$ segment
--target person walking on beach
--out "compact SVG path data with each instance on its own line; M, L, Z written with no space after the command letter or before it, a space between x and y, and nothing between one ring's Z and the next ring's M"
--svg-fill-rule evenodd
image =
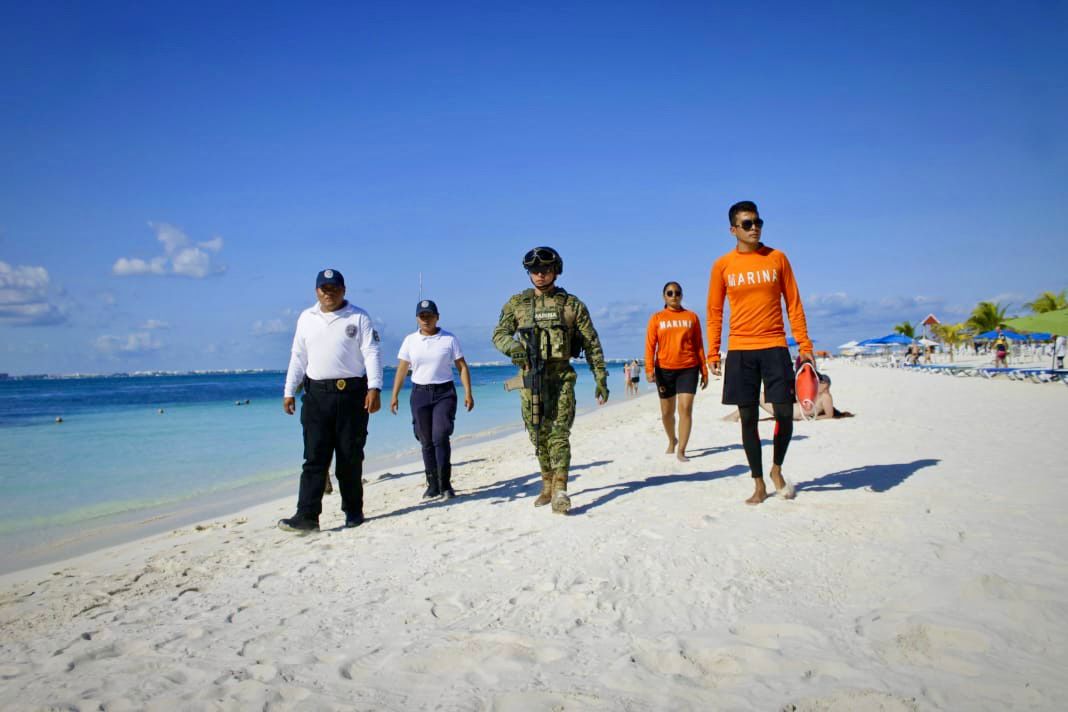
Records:
M647 380L657 384L662 422L668 439L667 454L675 454L679 461L688 462L685 452L692 426L693 403L699 379L702 390L708 386L708 376L700 324L697 314L682 307L682 286L673 280L663 287L664 308L651 316L647 326L645 357ZM676 404L679 418L677 437L675 426Z
M347 528L359 526L364 520L362 468L369 416L379 410L383 376L378 335L367 312L345 300L346 287L342 273L333 269L324 269L316 277L317 304L303 311L298 319L284 388L283 411L290 415L296 413L295 396L299 388L303 388L301 423L303 428L304 456L296 514L278 523L280 529L301 533L318 530L327 469L332 457Z
M633 359L630 363L631 369L630 385L634 395L639 395L639 387L641 367L637 359Z
M524 385L521 394L522 415L539 462L542 484L541 491L534 503L536 507L551 503L553 513L566 514L570 508L570 500L566 492L571 453L569 439L575 413L574 388L577 376L569 361L583 350L595 380L595 396L600 405L608 400L607 370L601 345L586 304L554 283L563 270L562 257L551 247L536 247L524 255L523 264L533 287L512 296L504 305L492 337L495 347L519 366Z
M422 498L431 499L440 496L448 500L456 495L451 482L451 448L450 437L453 432L457 407L457 395L452 373L453 364L458 369L465 394L464 405L469 413L474 405L469 369L456 335L437 326L440 316L437 305L431 300L420 300L416 307L418 330L406 336L398 352L398 364L393 385L390 409L394 415L398 412L400 391L410 368L412 372L412 390L409 401L415 432L421 444L427 487Z
M625 391L627 395L631 395L631 364L629 361L624 364L623 370L623 374L625 385Z
M782 310L784 300L793 335L798 343L802 362L814 362L812 344L809 338L802 302L790 263L785 254L761 243L763 223L755 203L742 200L729 208L730 231L736 240L735 248L717 259L712 268L707 301L708 357L712 375L719 375L721 368L720 352L724 300L730 300L730 318L722 403L738 406L744 448L755 488L747 504L759 504L767 498L758 426L761 381L764 386L766 398L772 405L776 421L771 478L776 489L787 499L794 498L794 489L782 475L782 466L793 432L794 374L786 339Z
M995 367L1007 367L1008 341L1003 333L1001 325L997 329L996 337L993 343L993 347L995 352Z
M1056 360L1055 364L1055 368L1060 369L1064 369L1064 361L1067 349L1066 346L1066 337L1062 335L1056 337L1054 349L1054 355Z

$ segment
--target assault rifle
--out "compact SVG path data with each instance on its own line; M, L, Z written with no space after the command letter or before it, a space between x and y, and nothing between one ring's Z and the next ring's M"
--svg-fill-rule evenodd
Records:
M520 341L524 345L528 364L524 371L504 383L505 390L510 391L523 388L531 390L531 423L534 429L535 437L535 455L540 454L540 431L542 411L541 389L544 364L541 354L539 332L536 327L519 328Z

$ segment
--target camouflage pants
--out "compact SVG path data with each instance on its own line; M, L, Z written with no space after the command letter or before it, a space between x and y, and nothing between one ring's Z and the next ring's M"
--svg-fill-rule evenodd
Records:
M541 389L542 411L540 428L537 433L531 421L531 392L526 389L521 390L522 416L532 443L539 448L538 460L542 472L559 471L566 472L570 464L571 455L569 439L576 406L574 389L577 378L575 371L568 364L565 368L555 369L547 367Z

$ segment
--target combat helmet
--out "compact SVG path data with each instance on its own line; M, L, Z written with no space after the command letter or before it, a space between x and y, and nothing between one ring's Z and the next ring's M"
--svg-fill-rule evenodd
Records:
M523 268L528 271L535 267L548 265L553 267L554 273L558 276L563 272L563 262L561 257L557 251L550 247L546 246L538 246L527 252L523 259Z

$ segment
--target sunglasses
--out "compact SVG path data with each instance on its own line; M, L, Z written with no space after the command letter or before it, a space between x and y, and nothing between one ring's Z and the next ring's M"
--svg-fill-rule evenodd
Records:
M746 219L737 224L736 227L740 227L744 230L747 231L751 230L754 226L759 229L763 227L764 223L764 219L758 218L754 220Z
M673 297L677 296L682 297L682 290L677 291L673 290L667 290L663 293L668 297Z

